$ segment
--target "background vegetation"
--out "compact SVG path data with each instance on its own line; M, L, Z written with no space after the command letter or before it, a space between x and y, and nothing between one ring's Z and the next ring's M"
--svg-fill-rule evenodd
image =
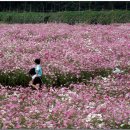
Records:
M34 1L30 2L24 1L6 1L2 1L4 2L0 2L0 11L4 12L6 11L11 12L9 11L26 12L24 11L31 12L50 12L67 11L78 11L93 10L97 11L104 10L129 10L130 8L130 2L128 1L49 1Z
M125 11L118 10L114 11L67 11L54 13L54 12L43 13L39 12L25 12L21 13L13 12L0 12L0 22L3 23L45 23L49 22L66 23L71 24L80 23L97 24L103 24L120 23L126 23L130 22L130 11Z
M24 1L19 2L13 1L14 2L8 1L9 2L3 1L5 2L0 2L0 22L3 23L38 23L57 22L61 22L71 24L79 23L100 24L122 23L125 23L130 22L130 10L129 12L130 6L130 2L128 1L123 2L114 1L116 2L110 1L104 1L106 2L100 1L55 1L51 2L47 1L40 1L38 2L34 1L30 2Z

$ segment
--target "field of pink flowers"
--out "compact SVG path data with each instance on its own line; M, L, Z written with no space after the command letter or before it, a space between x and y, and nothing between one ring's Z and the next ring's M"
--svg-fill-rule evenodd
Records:
M27 73L30 68L34 66L33 60L36 58L41 58L44 75L54 75L55 72L64 73L72 73L78 76L81 71L93 71L103 69L113 69L118 66L124 73L113 74L113 73L106 77L97 76L86 84L82 83L71 83L67 88L63 87L46 89L46 85L42 85L42 90L35 91L30 89L29 87L25 88L18 86L8 91L7 86L0 85L0 128L66 128L102 128L106 129L115 128L130 128L130 74L129 70L130 66L130 24L97 25L92 25L80 24L76 25L60 24L48 23L50 24L0 24L0 72L6 73L20 69Z
M52 89L51 87L49 92L44 85L43 89L39 91L35 91L28 88L22 88L19 86L14 90L7 90L6 87L1 86L0 93L0 128L102 128L106 129L111 128L130 128L130 75L126 74L125 75L117 74L118 75L113 75L106 78L98 77L90 82L88 85L82 83L78 84L71 84L68 88Z
M108 25L78 25L56 24L21 24L17 24L11 25L1 24L0 27L1 30L0 35L0 70L5 71L20 69L18 68L28 71L30 67L34 64L33 61L37 56L41 58L44 71L44 74L51 74L55 71L67 72L78 73L82 70L83 71L92 71L96 69L105 68L114 68L115 66L126 67L130 66L130 50L129 52L130 46L130 24Z

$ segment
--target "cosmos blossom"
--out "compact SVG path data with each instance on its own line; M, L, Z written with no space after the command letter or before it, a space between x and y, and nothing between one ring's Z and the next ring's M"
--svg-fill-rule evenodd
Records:
M33 65L34 58L41 58L43 70L44 74L48 74L53 75L54 71L57 70L61 72L71 72L76 74L82 71L94 71L97 69L105 69L118 67L122 70L125 68L129 68L130 64L129 49L130 51L130 24L106 25L92 25L80 24L76 25L58 24L48 23L50 24L16 24L12 25L2 24L0 26L1 29L0 34L0 71L7 72L19 69L24 70L26 73ZM56 88L50 87L49 92L45 85L42 86L42 90L34 91L28 87L24 88L20 86L15 86L15 89L6 89L10 86L4 86L0 85L0 128L4 129L11 128L84 128L95 128L100 129L123 128L130 128L130 80L130 74L128 73L114 73L106 77L98 76L88 82L88 84L80 83L74 84L70 84L67 88L63 87Z
M122 128L121 126L125 125L129 126L129 117L130 113L129 108L129 102L130 94L129 92L130 88L130 84L129 80L130 76L128 74L119 76L114 75L105 79L98 77L91 81L91 84L86 85L82 83L78 84L72 84L67 88L52 89L51 87L49 93L45 86L42 86L42 91L34 91L29 88L22 88L17 85L15 90L7 90L5 86L0 86L0 101L1 99L0 106L0 127L3 128ZM72 91L68 88L73 86Z
M130 65L129 48L130 50L130 37L129 35L130 31L129 24L109 25L88 25L82 24L74 25L47 23L49 24L16 24L12 25L2 24L0 26L1 30L0 35L0 44L1 48L0 53L0 70L5 71L12 71L18 69L22 69L27 72L31 68L33 64L33 60L36 58L41 58L42 64L43 69L44 67L44 74L52 74L56 68L58 70L62 72L67 72L78 73L81 71L92 71L96 69L107 68L113 68L120 65L121 69Z

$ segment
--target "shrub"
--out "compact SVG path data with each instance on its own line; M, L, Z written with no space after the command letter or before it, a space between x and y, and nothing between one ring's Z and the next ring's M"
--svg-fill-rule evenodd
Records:
M54 87L66 86L70 85L72 83L78 83L83 82L85 83L92 78L96 77L96 76L100 75L104 77L107 77L110 73L111 75L111 70L107 69L109 70L101 69L103 70L97 70L93 72L82 71L78 76L74 74L70 73L65 73L63 74L56 72L55 73L53 76L47 75L43 75L42 78L43 84L46 84L48 86L56 86ZM5 72L0 72L0 84L8 86L15 86L19 85L24 86L28 86L28 84L31 79L31 77L23 71L21 70L16 70L12 72L3 73Z
M0 22L9 23L45 23L49 22L66 23L71 24L80 23L97 24L103 24L120 23L126 23L130 22L130 11L114 10L116 11L69 11L59 12L45 13L27 12L20 13L12 12L0 12Z

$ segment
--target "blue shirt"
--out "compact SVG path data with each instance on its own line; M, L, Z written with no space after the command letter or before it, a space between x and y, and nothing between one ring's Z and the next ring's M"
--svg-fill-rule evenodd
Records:
M42 76L42 69L40 65L36 65L35 70L35 72L39 75L37 76Z

